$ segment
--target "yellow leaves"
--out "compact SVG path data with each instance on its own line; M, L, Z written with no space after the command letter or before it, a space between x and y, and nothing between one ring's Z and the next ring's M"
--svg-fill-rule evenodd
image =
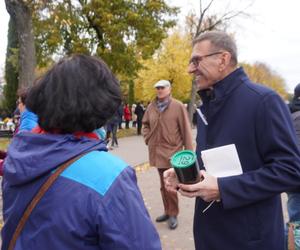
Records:
M135 81L135 98L139 101L149 101L155 97L155 91L153 88L154 83L162 79L169 80L172 84L172 96L185 102L189 98L192 78L187 72L188 63L191 52L191 40L189 36L185 34L182 34L178 31L176 31L164 40L160 48L151 59L141 62L144 68L138 72L138 77Z
M269 66L265 64L260 62L257 62L252 65L247 63L241 63L241 65L244 69L248 75L250 79L254 82L263 84L276 91L281 97L285 99L287 98L287 94L286 85L284 79L278 74L272 70Z
M58 21L60 21L62 25L69 26L71 26L72 25L71 20L67 19L63 19L59 20L58 18Z

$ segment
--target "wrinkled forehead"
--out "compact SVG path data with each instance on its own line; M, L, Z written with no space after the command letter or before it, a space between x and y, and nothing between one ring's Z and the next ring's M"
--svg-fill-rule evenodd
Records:
M193 46L192 53L192 57L196 55L202 55L210 53L214 50L214 45L210 42L212 41L207 40L203 40L203 41L198 42Z

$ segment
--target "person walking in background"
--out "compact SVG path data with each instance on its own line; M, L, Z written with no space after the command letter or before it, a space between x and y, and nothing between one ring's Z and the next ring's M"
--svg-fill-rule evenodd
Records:
M118 124L118 128L121 129L122 129L123 115L123 104L121 103L118 109L117 114L119 115L118 120L119 120Z
M294 89L294 94L292 99L290 103L289 104L289 108L291 113L294 113L300 111L300 82ZM300 136L300 129L299 127L299 131L297 129L296 127L296 132L299 132L299 133Z
M15 112L14 113L14 119L18 121L13 122L15 127L14 129L13 136L21 132L28 131L30 131L38 125L38 119L37 115L32 112L28 109L26 107L26 100L29 89L28 88L18 89L17 94L18 98L16 102L17 107L16 108ZM4 160L6 156L6 152L2 150L0 150L0 176L4 176L3 175ZM19 120L16 115L17 111L16 110L17 110L20 115Z
M131 112L129 106L130 105L126 103L124 106L123 115L124 115L125 125L126 123L125 128L128 129L129 129L129 124L131 120Z
M194 238L196 250L211 249L252 250L284 250L284 227L280 193L300 188L300 154L293 126L288 108L279 95L272 90L262 85L252 83L242 68L238 66L236 45L231 35L216 31L211 31L202 34L193 41L193 48L189 66L189 73L193 74L203 103L200 107L197 123L197 154L203 180L195 184L190 185L178 184L173 168L164 173L167 190L178 191L186 197L196 197L194 217ZM201 151L227 145L235 144L243 173L238 175L223 177L215 177L202 169L209 169L209 165L204 166L201 157ZM222 164L223 159L216 159ZM227 166L224 162L224 173Z
M137 118L137 134L140 135L141 135L142 125L142 120L144 115L144 111L145 112L143 107L140 102L138 102L134 112Z
M117 135L118 127L120 119L121 116L122 118L122 108L123 107L119 106L116 112L113 116L109 121L108 124L109 129L110 127L111 135L111 147L108 148L111 150L115 147L118 147L118 142Z
M295 87L294 91L294 95L292 100L289 106L291 114L294 127L296 132L298 146L300 149L300 83ZM287 192L288 198L287 206L289 218L289 222L300 222L300 190L296 191L298 192Z
M38 119L37 115L32 112L27 108L26 107L26 103L27 95L29 90L28 88L26 89L19 89L18 92L17 108L19 109L20 113L20 119L19 126L17 130L17 132L26 131L30 131L38 125Z
M132 104L131 108L132 122L132 127L136 127L137 119L137 115L135 113L135 109L137 105L136 104Z
M3 176L3 166L4 160L6 157L7 156L7 152L3 150L0 150L0 176Z
M177 217L179 212L178 203L178 198L176 193L169 192L165 189L163 179L163 174L165 170L171 167L169 159L176 152L183 149L193 150L192 141L191 126L189 122L187 112L185 106L179 101L171 97L171 85L169 81L165 80L159 80L154 86L156 90L157 97L151 102L146 111L142 120L143 126L143 134L146 145L148 145L149 157L150 165L157 167L160 180L160 187L164 208L164 214L156 218L156 222L168 221L168 225L170 229L174 229L178 226Z
M39 126L30 132L17 134L11 142L4 165L3 194L3 209L4 225L1 232L2 236L2 249L34 249L51 250L55 249L90 250L104 249L109 250L121 249L144 250L161 250L160 240L143 202L142 196L137 185L135 171L120 159L107 152L106 144L93 132L97 129L101 128L115 113L121 102L121 89L118 81L104 62L94 57L83 55L75 55L61 60L48 71L29 92L25 105L38 116ZM49 176L56 178L30 213L25 225L19 235L13 233L20 231L18 225L28 205L39 191L43 183L48 183Z

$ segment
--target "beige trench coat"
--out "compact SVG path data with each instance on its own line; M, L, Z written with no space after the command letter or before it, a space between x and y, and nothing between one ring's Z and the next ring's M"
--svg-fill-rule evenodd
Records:
M176 152L185 149L193 150L192 143L192 138L191 127L185 106L178 100L171 98L169 105L163 112L159 112L156 104L156 100L152 101L145 112L142 123L143 123L143 134L146 145L148 145L150 165L160 168L167 168L171 167L170 162L170 157Z

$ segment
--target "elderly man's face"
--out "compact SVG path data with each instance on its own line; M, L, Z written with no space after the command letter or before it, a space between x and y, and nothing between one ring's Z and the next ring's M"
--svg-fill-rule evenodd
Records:
M170 95L171 89L170 87L156 87L157 98L160 99L164 99Z
M222 70L220 67L221 63L221 59L223 51L214 49L211 45L210 41L205 40L196 44L193 48L188 70L189 73L194 74L198 89L200 90L209 88L213 86L216 82L220 80Z

